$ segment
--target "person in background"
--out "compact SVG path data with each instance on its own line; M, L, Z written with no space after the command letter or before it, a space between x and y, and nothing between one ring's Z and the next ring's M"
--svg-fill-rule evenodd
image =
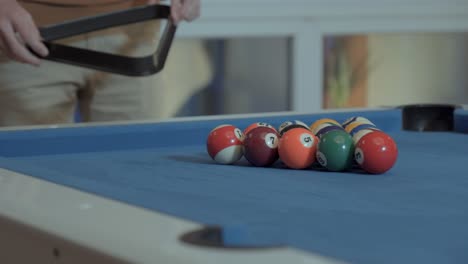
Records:
M201 41L175 41L172 48L163 71L155 75L142 77L129 77L48 61L35 56L27 49L26 45L41 56L46 56L49 52L42 42L38 27L62 22L68 20L139 6L160 3L156 0L0 0L0 126L8 126L69 123L74 122L77 106L82 121L93 122L136 120L166 118L174 115L177 110L190 96L207 84L211 77L210 64ZM67 45L131 56L147 55L154 52L158 44L159 22L155 20L93 32L56 41ZM200 16L200 0L171 0L171 14L173 21L177 24L183 21L193 21Z

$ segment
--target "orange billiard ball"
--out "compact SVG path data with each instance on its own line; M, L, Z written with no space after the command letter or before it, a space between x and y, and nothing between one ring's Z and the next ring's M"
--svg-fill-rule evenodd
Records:
M309 167L315 162L316 158L317 146L319 141L317 137L308 129L299 127L288 130L284 133L280 139L278 149L279 156L282 162L288 167L294 169L304 169Z
M392 137L382 131L369 129L369 130L360 131L355 138L356 142L356 146L354 156L356 161L364 171L373 174L381 174L386 172L392 168L397 161L398 151L397 145Z
M243 155L243 147L244 135L240 129L232 125L228 124L224 124L216 127L209 133L206 144L208 153L212 159L221 164L231 164L239 160Z

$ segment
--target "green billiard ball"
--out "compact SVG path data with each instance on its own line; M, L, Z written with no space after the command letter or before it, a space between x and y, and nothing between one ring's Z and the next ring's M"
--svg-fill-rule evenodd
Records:
M354 151L355 146L352 138L346 131L340 130L334 130L322 135L318 144L317 159L321 166L325 167L328 171L343 171L351 168L353 163Z

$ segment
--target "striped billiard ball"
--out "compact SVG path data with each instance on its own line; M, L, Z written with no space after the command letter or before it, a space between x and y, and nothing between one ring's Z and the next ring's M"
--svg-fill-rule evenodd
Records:
M244 135L240 129L232 125L228 124L224 124L216 127L212 130L210 132L208 136L206 145L208 153L212 159L221 164L231 164L237 161L242 157L243 153L243 147Z
M323 125L333 125L341 127L341 124L337 121L335 119L327 118L321 118L312 123L309 128L314 134L315 136L317 133L317 129L318 131L319 127L323 127Z
M281 124L278 129L278 131L280 135L281 136L289 130L291 129L300 127L301 128L309 129L309 127L303 122L299 120L294 120L292 121L286 121Z

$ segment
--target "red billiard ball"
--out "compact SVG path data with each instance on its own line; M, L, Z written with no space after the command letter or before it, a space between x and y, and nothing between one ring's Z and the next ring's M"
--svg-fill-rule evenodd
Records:
M315 162L318 143L319 141L317 137L308 129L302 128L294 128L285 132L280 139L279 143L278 148L279 157L284 164L288 167L294 169L304 169L309 167Z
M278 140L279 136L276 130L272 128L268 127L258 127L253 129L245 136L244 145L244 156L251 164L255 166L264 167L272 165L278 158Z
M398 149L396 144L392 137L382 131L369 129L369 130L362 131L354 138L357 142L354 155L356 161L364 171L373 174L381 174L386 172L392 168L397 161Z
M232 125L228 124L224 124L216 127L209 133L207 140L207 150L211 158L217 162L221 164L231 164L237 161L242 157L243 153L243 145L244 135L240 129Z
M250 125L243 131L244 135L247 135L248 133L249 132L255 128L260 127L268 127L274 129L275 129L271 124L264 122L257 122L255 123L254 123Z

